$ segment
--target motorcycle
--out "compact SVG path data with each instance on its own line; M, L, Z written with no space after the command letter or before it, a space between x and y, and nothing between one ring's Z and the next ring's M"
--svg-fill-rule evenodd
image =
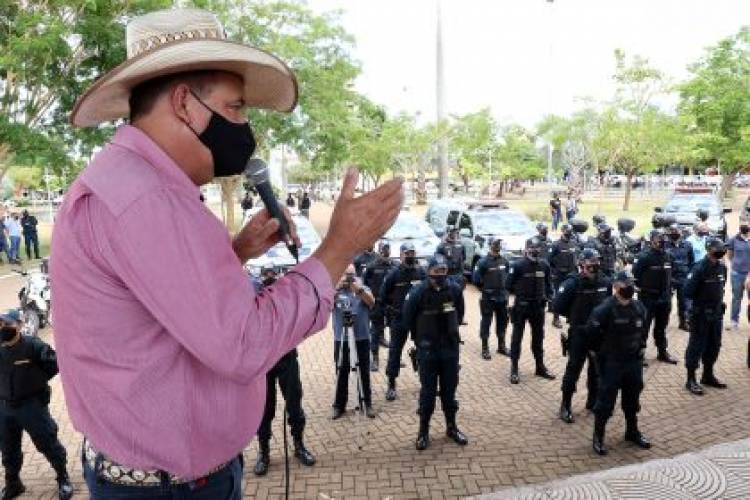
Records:
M18 294L22 316L22 334L30 336L38 336L40 330L51 324L51 318L50 311L51 301L50 282L46 262L43 263L40 271L31 272L27 276L25 285L21 289Z

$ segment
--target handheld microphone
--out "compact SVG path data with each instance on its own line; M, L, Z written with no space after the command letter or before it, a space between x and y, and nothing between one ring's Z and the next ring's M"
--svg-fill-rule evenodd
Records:
M281 240L285 243L290 253L294 258L299 263L298 248L291 238L288 222L273 192L269 179L269 174L268 167L263 160L256 158L250 158L247 163L244 173L247 180L256 188L263 203L272 217L278 220L279 224L279 228L278 233Z

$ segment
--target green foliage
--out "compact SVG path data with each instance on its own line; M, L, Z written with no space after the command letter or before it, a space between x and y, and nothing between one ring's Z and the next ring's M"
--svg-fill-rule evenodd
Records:
M535 137L531 132L518 125L511 125L504 128L502 132L502 140L497 150L497 156L501 169L501 179L540 179L544 176L545 170L544 161L535 144Z

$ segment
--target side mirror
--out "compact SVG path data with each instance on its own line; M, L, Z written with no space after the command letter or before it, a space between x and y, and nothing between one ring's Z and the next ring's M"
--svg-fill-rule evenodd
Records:
M723 213L731 213L733 209L731 208L726 207L724 208L723 209Z
M661 213L663 211L662 207L654 207L654 211L658 213Z
M470 238L472 237L472 233L471 229L467 228L462 228L461 230L460 228L459 235L463 238Z

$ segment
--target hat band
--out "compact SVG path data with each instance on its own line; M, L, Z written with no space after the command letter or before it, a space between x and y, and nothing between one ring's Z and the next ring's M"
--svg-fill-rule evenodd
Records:
M161 46L178 40L201 39L209 39L224 40L227 36L222 30L216 28L212 29L198 29L179 31L180 32L163 33L138 40L129 45L128 58L132 58L156 49Z

